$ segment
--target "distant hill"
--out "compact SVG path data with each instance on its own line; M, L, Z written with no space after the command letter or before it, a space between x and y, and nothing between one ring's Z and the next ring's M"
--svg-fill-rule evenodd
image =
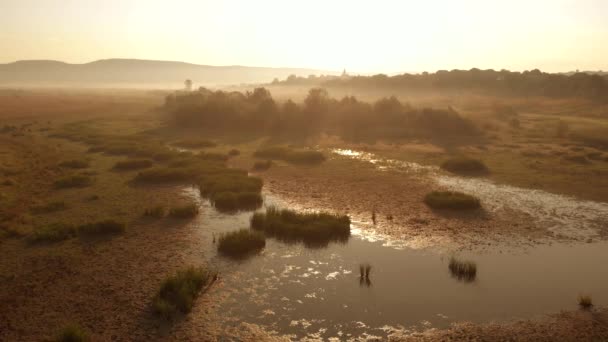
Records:
M215 66L191 64L183 62L129 59L106 59L83 64L72 64L50 60L26 60L5 64L0 64L0 85L7 86L13 85L30 86L72 86L81 85L85 86L130 87L181 87L185 79L191 79L195 86L229 85L247 83L267 83L276 78L283 79L292 74L300 76L307 76L311 74L332 74L332 72L320 70L297 68L279 68L236 66Z

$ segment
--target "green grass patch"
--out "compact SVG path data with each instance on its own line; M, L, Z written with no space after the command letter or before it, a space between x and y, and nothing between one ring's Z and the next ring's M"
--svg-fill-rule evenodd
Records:
M448 267L450 272L453 277L459 280L466 282L471 282L475 280L477 272L477 267L475 263L470 261L463 261L453 257L450 260Z
M204 269L191 267L180 271L166 279L162 283L160 289L154 298L152 303L152 307L155 314L164 319L171 320L180 314L185 314L191 311L194 301L204 286L210 283L215 275Z
M60 167L66 168L79 169L88 168L90 164L88 160L68 160L62 162L58 164Z
M39 227L33 230L33 231L28 238L29 243L52 243L61 241L69 239L76 235L76 229L73 225L69 224L61 223L54 223L45 226Z
M183 219L192 218L198 215L199 211L199 209L197 205L193 204L189 204L181 206L175 207L174 207L169 210L169 216L173 218Z
M256 161L253 166L252 169L254 171L265 171L269 169L272 165L272 161L271 160L268 160L264 161Z
M87 187L93 184L94 181L92 177L85 175L71 175L69 176L63 177L55 181L54 184L55 188L61 189L64 188L78 188Z
M114 165L113 169L118 170L134 170L139 169L148 168L152 167L154 163L152 160L146 159L128 159L130 160L119 161Z
M285 147L275 146L273 147L267 147L259 149L254 152L254 156L258 158L283 160L295 164L318 164L326 160L326 158L323 153L317 151L303 150L305 151L292 149Z
M158 218L156 219L163 218L165 215L166 211L164 206L160 205L159 206L155 206L150 208L145 209L144 213L143 214L144 217L153 218Z
M467 175L480 175L485 174L489 171L487 167L482 161L475 159L464 157L455 157L445 161L441 164L441 168L450 172L458 174Z
M237 258L253 254L259 251L265 247L265 238L263 233L244 228L239 230L223 234L219 237L218 244L218 252L224 255Z
M242 210L253 210L258 208L262 205L263 201L261 194L258 192L218 192L210 196L210 200L212 204L218 211L231 212Z
M96 236L111 235L123 233L126 229L126 224L124 223L109 219L102 221L80 225L78 229L79 234L87 236Z
M259 212L254 214L251 219L251 228L262 231L283 241L301 241L310 246L321 245L325 245L332 241L347 241L350 236L350 220L348 216L325 213L301 213L286 209L280 209L273 207L268 207L265 212Z
M449 191L433 191L425 196L424 203L430 207L436 209L446 209L467 210L480 208L481 204L479 199L473 196L459 192Z
M90 340L86 331L78 325L74 324L70 324L61 329L54 341L59 342L85 342Z
M589 309L593 306L592 299L590 295L580 295L578 298L578 302L580 307L583 309Z
M42 214L55 212L59 211L66 210L68 207L64 201L52 201L54 202L49 202L45 204L34 206L30 208L30 211L35 214Z

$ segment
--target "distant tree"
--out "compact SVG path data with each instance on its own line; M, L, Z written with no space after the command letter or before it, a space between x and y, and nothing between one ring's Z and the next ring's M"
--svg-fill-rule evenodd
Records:
M192 89L193 82L189 79L187 79L187 81L186 79L184 83L185 87L186 92L187 91L191 91Z

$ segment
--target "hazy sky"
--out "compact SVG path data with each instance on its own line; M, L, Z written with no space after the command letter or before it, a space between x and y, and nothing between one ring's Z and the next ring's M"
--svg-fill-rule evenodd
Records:
M608 0L375 0L371 1L303 0L229 0L225 1L183 0L0 0L0 63L24 59L52 59L75 63L115 57L187 61L193 63L215 65L290 66L362 72L434 71L438 69L501 68L518 70L538 68L547 71L565 71L577 69L608 69Z

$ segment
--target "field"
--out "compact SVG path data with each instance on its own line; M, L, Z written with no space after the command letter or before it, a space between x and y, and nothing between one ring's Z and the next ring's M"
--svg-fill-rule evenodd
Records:
M42 340L54 338L63 329L76 326L94 340L213 340L226 336L236 339L279 339L290 333L303 336L290 322L269 327L267 310L296 304L296 298L278 301L284 294L269 295L268 288L291 286L274 278L279 273L293 282L304 280L312 289L329 286L337 276L342 286L333 297L349 304L352 283L357 291L381 289L387 267L384 249L372 254L380 246L359 247L366 235L413 250L427 249L444 256L453 253L471 253L476 259L460 266L449 259L420 262L441 266L443 281L455 283L450 291L472 288L477 280L491 283L480 251L498 252L562 243L601 244L608 233L604 215L608 198L608 107L590 100L477 96L402 95L397 98L415 107L452 107L481 132L473 138L414 138L356 142L329 133L291 141L233 131L213 132L172 125L170 115L163 107L167 91L18 90L0 89L0 251L0 285L0 340ZM563 314L517 323L465 322L470 311L462 306L454 315L456 325L422 333L420 340L442 339L448 336L488 338L516 333L534 340L534 328L549 337L555 326L566 324L579 327L563 333L573 337L605 339L605 293L593 293L594 305L590 312L577 312L577 292L571 292L572 304ZM331 268L289 279L290 266L306 269L320 267L304 257L314 247L319 262L327 253L328 260L350 248L357 248L354 258L337 261L339 276ZM483 164L483 171L464 174L445 166L445 161L466 157ZM305 98L300 88L271 88L278 102ZM240 292L252 295L241 306L252 310L251 316L234 307ZM372 259L371 276L359 279L357 267ZM431 194L440 195L438 207L424 197ZM385 296L404 296L398 288L390 288ZM381 94L356 94L372 102ZM170 288L179 294L168 295L176 304L161 296ZM417 340L412 336L394 334L394 339ZM256 226L250 218L272 218ZM281 217L275 203L290 210ZM216 258L219 251L239 258ZM415 265L411 269L422 274L429 271ZM592 313L602 324L589 324ZM589 230L571 231L573 224ZM205 269L203 280L195 270ZM328 233L334 225L339 233ZM343 90L330 90L335 96ZM276 266L272 274L263 273Z

